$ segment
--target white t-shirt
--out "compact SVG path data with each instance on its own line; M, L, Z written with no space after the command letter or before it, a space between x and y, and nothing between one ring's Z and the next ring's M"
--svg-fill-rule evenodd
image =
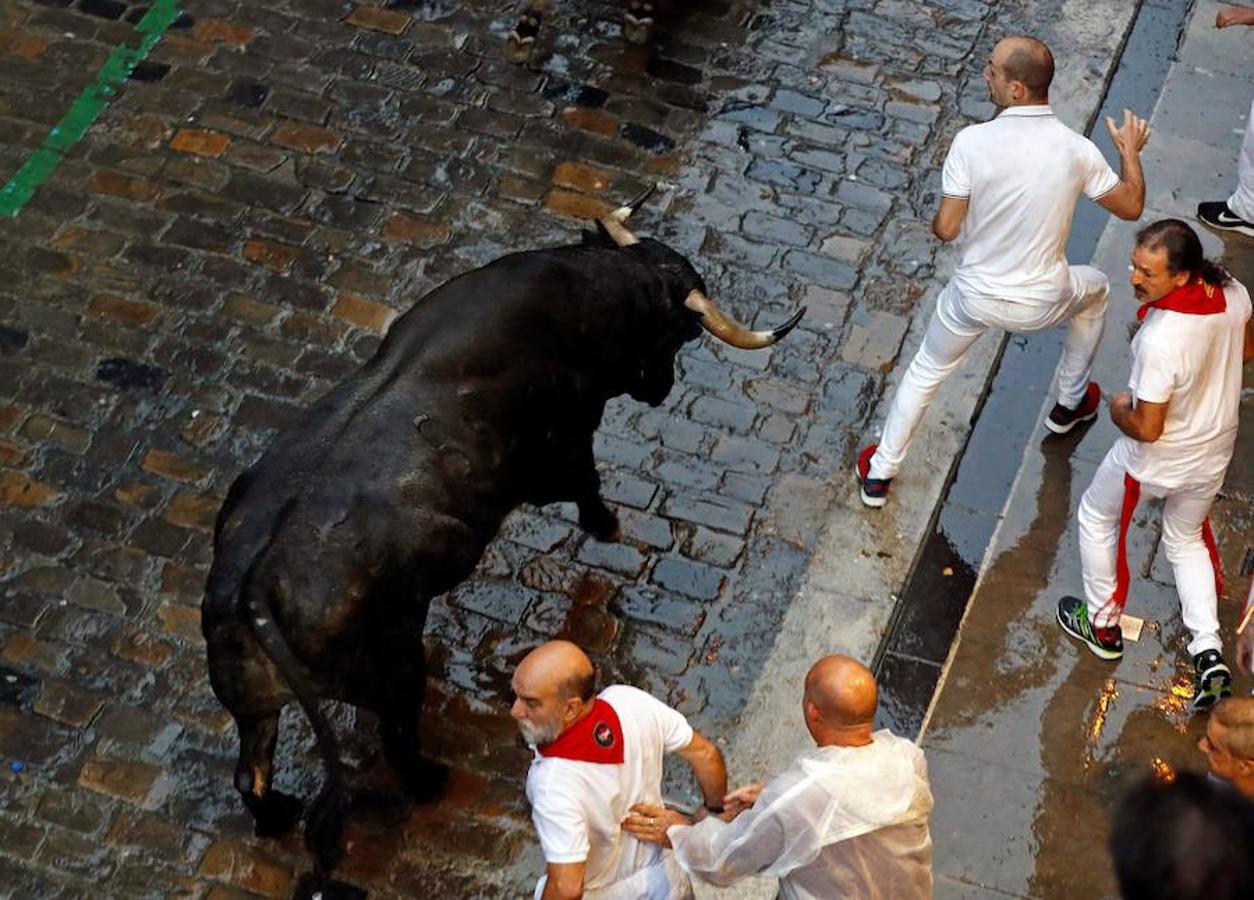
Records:
M933 805L924 755L914 743L882 729L874 733L872 744L860 747L821 747L806 753L766 785L753 807L729 823L712 816L693 826L673 826L667 831L681 865L703 881L725 887L753 874L778 877L782 900L831 900L836 897L869 900L925 900L932 896L932 845L928 823Z
M623 735L624 763L611 765L536 755L527 777L526 792L532 807L532 816L547 863L586 863L584 898L600 900L661 900L691 896L691 885L670 851L636 839L620 827L631 806L639 803L662 804L663 755L689 746L694 731L681 714L646 693L627 685L612 685L598 695L615 710ZM541 896L544 881L543 877L534 896Z
M1244 327L1252 312L1248 289L1233 279L1222 285L1226 303L1225 311L1204 316L1151 308L1132 343L1132 364L1129 386L1135 401L1169 402L1162 435L1150 444L1121 435L1112 449L1112 458L1139 482L1170 488L1220 482L1231 459L1236 439L1242 383Z
M955 136L943 166L942 185L944 196L969 199L968 209L958 240L963 255L953 279L962 294L1031 303L1053 303L1069 297L1071 290L1065 251L1076 203L1081 191L1094 201L1115 188L1120 180L1091 141L1062 124L1047 105L1009 107L992 121L966 127Z

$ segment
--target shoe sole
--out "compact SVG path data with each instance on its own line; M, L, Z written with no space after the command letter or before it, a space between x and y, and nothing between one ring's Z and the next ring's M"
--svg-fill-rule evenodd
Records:
M864 505L870 508L883 508L886 504L886 497L873 497L867 494L865 490L862 486L863 480L858 468L857 462L855 462L852 472L855 479L859 486L860 499Z
M1213 221L1199 217L1198 221L1200 221L1211 229L1230 232L1234 232L1249 237L1254 238L1254 229L1247 225L1240 225L1236 224L1230 225Z
M1047 417L1044 421L1044 425L1048 430L1057 435L1063 435L1068 433L1080 424L1092 421L1098 417L1098 410L1094 410L1091 414L1072 420L1068 425L1064 426L1057 425Z
M1226 668L1222 670L1209 670L1201 677L1202 689L1196 693L1190 704L1191 710L1196 712L1210 709L1221 699L1230 695L1231 673Z
M1056 613L1056 620L1065 633L1079 641L1096 656L1107 661L1116 660L1122 657L1122 651L1112 651L1101 648L1073 629L1065 622L1059 609Z

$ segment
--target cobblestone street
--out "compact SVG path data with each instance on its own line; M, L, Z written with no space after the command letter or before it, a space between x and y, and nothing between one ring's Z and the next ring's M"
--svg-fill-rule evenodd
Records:
M1044 4L998 0L675 0L648 48L622 41L620 4L577 0L559 4L530 65L508 63L503 46L517 9L505 1L198 0L184 9L91 128L14 219L0 219L0 896L286 896L308 864L298 837L258 840L232 786L236 732L208 687L198 615L215 513L230 483L296 415L374 351L392 319L445 279L511 251L574 241L586 221L659 181L663 187L633 226L688 255L721 305L748 322L777 323L799 304L810 310L799 329L770 351L743 352L706 340L684 348L675 390L658 410L624 398L611 404L596 443L607 498L622 517L623 543L601 544L579 531L573 505L520 510L509 518L471 580L431 606L424 751L455 768L449 795L433 806L361 802L340 875L382 897L520 897L541 871L520 782L529 757L508 714L508 676L520 653L550 634L567 636L593 651L605 682L624 679L667 699L724 745L758 676L830 507L848 488L851 449L864 436L935 265L929 229L944 151L955 130L990 113L979 69L996 36L1032 27ZM18 170L119 43L133 45L145 7L117 0L0 0L0 180ZM305 722L289 709L279 750L279 786L308 796L322 775ZM338 710L364 781L375 779L373 721Z

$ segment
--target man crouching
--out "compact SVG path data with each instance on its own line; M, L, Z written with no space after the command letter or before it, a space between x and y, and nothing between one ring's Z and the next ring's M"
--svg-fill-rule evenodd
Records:
M595 671L589 658L573 643L554 640L535 649L521 661L511 681L515 699L510 711L535 754L525 786L547 866L533 896L538 900L584 897L599 900L662 900L693 897L690 881L670 852L625 833L619 825L634 804L660 804L664 753L676 753L691 766L709 809L718 812L728 783L722 754L712 743L693 730L681 714L642 691L626 685L612 685L595 695Z

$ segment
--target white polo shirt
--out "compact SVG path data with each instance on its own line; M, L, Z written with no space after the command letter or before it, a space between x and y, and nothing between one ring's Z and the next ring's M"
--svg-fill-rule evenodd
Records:
M1226 306L1224 312L1201 316L1151 307L1131 346L1132 362L1129 386L1135 401L1169 402L1163 431L1158 440L1147 444L1122 435L1111 450L1112 458L1139 482L1170 488L1221 482L1234 450L1241 397L1245 322L1252 316L1249 290L1233 279L1222 285Z
M532 817L547 863L586 863L584 897L590 900L663 900L691 897L691 884L671 852L624 833L620 825L632 806L639 803L662 804L663 755L689 746L694 731L681 714L646 693L627 685L612 685L597 695L614 709L622 732L623 762L610 764L542 755L538 750L527 776L526 792L532 807ZM534 896L540 897L545 882L542 878Z
M1095 201L1115 188L1120 180L1091 141L1062 124L1047 105L1007 107L992 121L966 127L955 136L943 166L942 185L944 196L969 199L968 209L958 240L962 255L953 280L962 294L1029 303L1054 303L1070 297L1071 289L1065 250L1076 203L1081 191Z

